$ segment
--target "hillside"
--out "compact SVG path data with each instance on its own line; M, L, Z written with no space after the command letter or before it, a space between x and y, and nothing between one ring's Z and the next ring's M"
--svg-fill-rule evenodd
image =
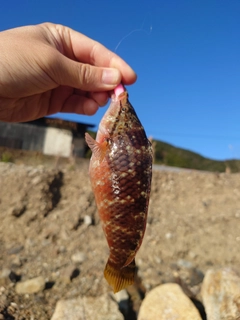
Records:
M219 161L206 158L196 153L183 149L174 146L161 141L153 141L153 145L155 150L155 164L163 164L169 166L173 166L183 168L195 169L200 170L215 172L224 172L227 170L231 172L240 172L240 160L233 160Z

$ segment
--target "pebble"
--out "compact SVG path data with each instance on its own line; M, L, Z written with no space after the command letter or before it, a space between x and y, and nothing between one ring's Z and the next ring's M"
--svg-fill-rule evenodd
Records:
M173 236L173 234L169 232L165 234L165 238L167 239L171 239Z
M24 203L21 203L17 204L13 207L9 209L9 214L10 214L16 217L20 217L25 211L26 209L26 205Z
M39 175L35 177L34 177L31 182L32 182L33 185L37 185L38 184L42 181L42 177Z
M11 282L15 283L21 280L21 275L18 274L13 271L11 271L9 275L9 280L10 278Z
M18 282L16 285L15 290L17 294L30 294L39 292L44 290L45 286L45 281L43 277L41 276L22 282Z
M159 286L150 291L145 298L142 303L139 313L138 320L151 320L155 319L160 320L185 320L189 319L194 320L201 320L201 317L198 311L192 302L183 292L181 288L178 284L168 283Z
M22 261L19 256L14 256L11 262L11 266L14 268L17 267L21 267L22 265Z
M92 220L91 216L87 215L85 215L84 218L84 224L88 226L90 226L92 224Z
M224 268L220 269L209 269L206 273L202 286L201 293L207 316L207 319L212 320L233 320L240 319L240 278L238 274L233 270L229 268Z
M180 278L187 282L191 287L197 285L203 281L204 275L202 271L194 267L192 263L189 261L183 259L179 259L176 264L179 269L179 274Z
M5 268L1 270L0 273L0 286L4 286L10 283L10 279L9 276L11 272L11 270L6 268Z
M81 252L77 252L75 253L71 256L71 258L72 262L77 264L81 264L82 263L86 260L86 256L85 253Z
M70 266L67 267L61 271L60 276L60 281L66 284L70 283L72 280L73 279L77 277L80 273L80 271L79 269L75 267L70 265Z
M193 264L189 261L183 259L179 259L176 264L177 264L178 267L183 268L192 268L193 266Z
M128 291L124 289L114 294L113 292L111 295L112 296L114 300L115 299L119 306L119 310L125 315L127 315L129 310L129 296L127 292Z
M111 299L109 295L106 294L99 297L80 297L75 299L63 300L59 300L57 303L56 308L52 317L51 320L80 320L84 319L105 320L124 320L123 316L118 309L118 305Z
M8 255L17 254L24 249L24 246L22 245L18 245L18 246L11 248L7 251Z
M57 254L64 253L67 251L65 246L62 246L62 245L58 247L57 250Z

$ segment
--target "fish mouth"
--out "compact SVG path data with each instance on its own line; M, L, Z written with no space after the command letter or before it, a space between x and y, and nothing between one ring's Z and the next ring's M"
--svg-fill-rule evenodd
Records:
M120 101L125 98L125 99L128 98L128 94L123 84L121 82L114 90L112 95L111 98L114 102L116 102Z
M125 92L126 89L125 88L123 84L121 83L118 85L117 86L114 90L114 93L116 97L120 96L123 92Z
M121 93L117 95L114 93L112 94L111 98L113 102L119 102L125 100L129 99L128 98L128 92L126 91L125 91L121 92Z

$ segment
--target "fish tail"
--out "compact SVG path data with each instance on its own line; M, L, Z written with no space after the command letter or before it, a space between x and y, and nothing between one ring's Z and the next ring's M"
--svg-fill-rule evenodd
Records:
M115 267L108 261L105 268L104 273L105 278L108 282L113 288L114 293L115 293L121 290L134 283L135 273L136 269L135 260L134 258L133 260L130 264L125 267L118 269Z

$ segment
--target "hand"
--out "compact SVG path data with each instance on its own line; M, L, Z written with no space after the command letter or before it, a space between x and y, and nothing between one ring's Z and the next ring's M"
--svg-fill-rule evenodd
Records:
M97 111L98 107L106 104L109 96L109 91L114 89L121 82L132 85L136 80L136 74L122 59L99 43L65 26L48 23L38 25L18 28L0 32L0 120L11 122L21 122L28 121L59 112L69 112L81 114L92 115Z

